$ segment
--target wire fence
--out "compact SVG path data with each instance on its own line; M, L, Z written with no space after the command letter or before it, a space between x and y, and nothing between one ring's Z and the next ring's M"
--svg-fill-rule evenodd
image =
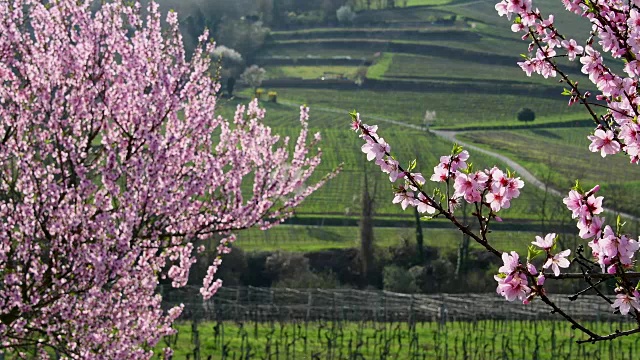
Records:
M517 301L509 302L496 294L405 294L386 291L367 291L348 289L305 289L238 287L222 287L215 296L206 301L202 300L196 287L187 287L180 289L163 289L163 301L167 307L184 304L183 319L190 319L195 316L201 319L239 322L306 321L345 321L402 322L431 321L439 322L456 321L473 321L490 319L513 320L559 320L558 315L552 314L549 307L540 301L525 305ZM572 302L565 295L551 295L550 298L560 307L573 317L583 321L627 321L625 317L613 313L611 306L595 295L585 295Z
M507 302L495 294L473 294L465 295L437 294L433 295L405 294L377 291L265 288L244 287L239 288L223 287L210 301L201 301L195 288L175 290L163 289L166 307L184 303L185 309L176 325L177 333L164 338L161 345L174 349L174 359L199 360L207 359L242 360L349 360L504 359L635 359L640 352L640 337L636 336L611 341L579 345L575 341L584 337L577 331L571 330L569 323L550 313L548 307L538 301L528 305ZM611 307L587 295L573 302L560 295L551 298L569 313L599 333L610 333L634 326L627 317L613 314Z

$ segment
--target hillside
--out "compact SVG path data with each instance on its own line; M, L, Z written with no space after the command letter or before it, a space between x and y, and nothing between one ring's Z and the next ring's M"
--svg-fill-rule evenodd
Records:
M498 16L493 1L459 1L423 4L416 2L405 8L359 11L352 26L312 27L273 31L255 60L267 70L267 79L263 84L265 90L277 92L279 104L267 103L267 122L281 132L292 134L292 126L297 124L297 103L311 106L310 126L322 132L324 157L318 176L341 163L345 164L343 173L311 197L297 212L297 221L304 223L357 219L365 171L375 188L376 218L411 222L412 215L391 204L392 193L383 175L371 164L366 164L359 150L360 139L348 130L348 111L356 109L364 116L379 116L422 127L426 111L436 111L436 118L428 124L436 129L470 130L463 135L464 139L494 149L519 161L538 178L548 179L550 185L562 191L576 178L583 178L590 185L599 179L585 173L593 166L585 141L560 144L564 140L552 137L561 130L586 137L592 127L582 108L566 106L567 99L561 96L562 84L537 76L527 77L516 64L528 45L509 29L509 21ZM397 151L398 159L406 163L416 157L421 171L430 173L439 156L447 153L452 145L429 134L380 124L385 137ZM526 186L522 196L503 217L519 224L525 230L553 212L556 221L565 221L560 199L547 200L543 191ZM634 176L615 177L616 168L626 160L616 159L616 166L600 167L606 173L603 188L611 206L639 215L640 209L634 200L622 201L627 191L640 190ZM576 15L560 13L556 21L567 34L584 34L585 24ZM537 116L532 125L516 121L516 113L523 107L531 108ZM479 167L494 165L496 161L488 156L476 156L474 162ZM549 0L535 2L542 9L551 9L557 13L561 5ZM549 159L560 159L575 166L552 166ZM566 69L573 76L579 76L579 67L573 62ZM535 156L521 145L528 142L537 144ZM228 114L241 98L222 105ZM252 95L248 89L240 93L246 102Z

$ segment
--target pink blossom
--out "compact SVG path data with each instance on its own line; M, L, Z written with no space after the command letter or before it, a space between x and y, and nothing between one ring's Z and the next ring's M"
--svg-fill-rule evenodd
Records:
M630 239L627 235L622 235L619 240L618 249L620 261L623 265L632 265L634 256L636 252L640 249L640 243L636 240Z
M601 255L602 255L610 259L618 255L618 238L609 225L605 226L602 238L597 241L599 246Z
M571 190L566 198L563 199L563 203L567 206L568 209L572 211L572 217L575 218L579 216L579 215L583 200L583 196L579 192L575 190Z
M544 269L551 267L555 275L557 276L561 273L559 268L568 268L570 265L570 261L566 257L570 255L571 251L567 249L551 257L549 257L543 266Z
M496 292L502 296L508 301L512 301L516 299L520 299L521 301L525 301L532 290L529 288L527 279L524 274L519 273L514 276L503 278L494 275L494 279L499 283L497 287Z
M598 237L602 230L603 226L604 218L596 217L590 218L592 219L582 218L577 224L579 231L579 236L584 239L587 239L595 236Z
M536 236L536 241L532 242L532 244L541 248L541 249L548 250L552 248L554 244L556 238L556 234L554 233L549 233L543 238L539 236Z
M622 315L627 315L633 307L636 311L640 311L640 305L638 302L638 298L634 296L630 296L626 294L617 294L615 302L611 305L613 309L618 309Z
M503 208L510 208L510 203L509 199L506 194L506 188L500 188L496 191L489 192L485 195L485 199L490 206L493 211L496 212Z
M368 142L361 147L362 152L367 153L367 160L370 161L375 159L377 160L381 159L384 155L390 151L390 146L385 142L383 138L378 138L376 142L372 141Z
M438 182L444 182L449 178L450 172L448 168L444 165L441 162L438 166L434 167L434 173L430 178L431 181Z
M381 170L385 173L389 174L389 181L394 182L401 178L404 178L404 172L399 170L399 162L391 158L381 158L376 160L376 164L380 166Z
M608 154L617 154L620 150L620 145L615 139L613 132L610 130L605 131L601 129L597 129L593 135L588 136L588 139L592 141L589 148L592 152L596 152L600 151L603 158Z
M413 191L407 190L404 186L400 186L398 190L396 191L395 196L392 202L395 204L400 203L403 210L405 210L409 206L415 206L416 203Z
M600 196L601 197L595 197L595 195L591 195L587 198L586 205L586 211L588 211L588 217L591 217L591 214L596 215L602 213L603 209L602 205L604 197Z
M519 263L519 254L514 251L513 250L510 254L506 253L502 253L502 259L504 264L497 270L500 272L508 275L514 272L520 264Z
M362 123L360 117L360 113L356 113L356 116L354 120L353 118L351 125L351 129L354 131L359 131Z
M410 176L413 180L414 181L420 185L423 185L426 181L422 174L420 173L409 173Z
M495 8L500 16L506 16L510 21L511 17L511 12L507 10L507 2L503 0L495 5Z
M455 188L454 197L463 197L466 201L471 203L481 201L481 196L480 189L481 187L475 179L473 175L458 172L454 184L454 190Z
M517 178L509 178L507 182L506 189L506 195L510 198L515 198L519 197L520 193L520 189L524 187L524 183L519 177Z
M417 209L419 213L423 213L434 214L437 210L432 206L430 201L423 193L419 193L418 196Z
M308 107L300 108L300 130L293 145L264 124L265 113L256 100L238 106L231 120L218 115L219 83L211 76L213 43L205 30L187 56L175 11L162 16L157 2L55 0L47 2L32 0L0 0L0 254L0 349L10 349L9 357L48 359L46 351L58 350L63 358L101 360L122 359L150 359L162 338L176 332L171 326L183 310L183 306L166 306L157 288L161 278L176 287L185 286L198 252L207 248L216 258L209 266L200 291L204 298L213 296L222 283L215 276L225 254L231 251L235 231L256 226L265 229L285 221L296 207L336 173L316 182L312 178L322 156L315 144L319 138L308 133Z
M567 55L569 60L572 61L574 60L577 54L581 54L582 53L584 49L583 47L578 45L576 41L573 39L569 39L571 40L562 40L561 44L567 51Z

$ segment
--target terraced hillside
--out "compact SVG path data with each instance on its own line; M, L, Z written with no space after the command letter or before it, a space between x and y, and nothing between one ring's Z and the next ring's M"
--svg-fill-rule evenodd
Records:
M437 129L471 130L463 138L513 157L540 178L548 179L550 185L564 191L575 178L583 177L588 187L599 179L587 173L594 165L585 141L565 143L565 139L553 138L553 134L578 134L583 140L592 127L583 110L579 106L567 107L565 98L560 95L562 84L536 76L527 77L516 64L528 45L510 30L508 21L498 16L494 9L495 1L462 1L422 4L415 0L405 9L359 11L352 26L315 28L281 31L275 30L256 60L266 68L268 80L262 86L267 90L277 92L280 104L268 104L268 122L288 134L297 120L295 104L307 104L312 108L311 127L323 131L325 159L321 170L327 172L342 161L346 165L343 173L312 197L298 212L299 218L348 219L357 217L365 171L375 186L376 212L379 218L411 220L411 215L390 204L392 196L387 182L372 164L365 164L359 150L360 140L348 130L348 111L356 109L365 116L379 116L422 127L426 111L436 111L436 118L428 124ZM398 150L399 159L406 162L417 157L422 171L428 174L439 156L448 152L452 144L428 134L382 124L385 138ZM622 177L616 176L618 167L630 166L621 158L598 166L604 173L603 194L613 200L608 204L631 213L640 214L635 198L625 202L621 200L628 192L640 191L635 169ZM504 219L517 219L526 228L526 224L553 213L559 222L562 211L560 199L548 200L542 191L528 186L521 197L504 215ZM560 12L558 4L551 0L535 1L538 7L560 13L555 19L568 34L583 34L586 26L578 17ZM516 121L516 112L523 107L532 108L537 117L531 125ZM495 164L495 159L478 155L474 161L480 167ZM570 63L566 69L573 76L579 76L579 66ZM548 159L563 159L562 166L545 165ZM250 91L241 94L249 99ZM230 110L234 103L225 104Z

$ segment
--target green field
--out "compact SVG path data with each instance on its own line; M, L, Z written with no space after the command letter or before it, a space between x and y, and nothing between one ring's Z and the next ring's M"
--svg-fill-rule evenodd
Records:
M449 4L455 0L395 0L396 8L401 8L421 6L436 6L440 5ZM379 3L375 1L371 1L370 8L373 9L378 9L379 7L378 5ZM361 3L360 7L365 7ZM357 6L356 9L360 9Z
M410 124L421 125L426 110L436 111L437 119L433 126L446 128L460 126L502 126L523 125L515 119L518 109L527 106L535 110L537 122L554 121L570 121L587 117L575 107L566 107L566 101L558 95L558 99L532 98L506 93L486 94L465 92L464 85L459 85L459 92L425 92L356 90L302 89L275 88L281 98L297 103L310 105L311 109L315 106L349 110L357 109L365 119L369 115L381 116Z
M541 77L527 77L517 65L507 66L496 65L490 66L482 66L473 62L473 58L466 61L455 59L448 59L435 55L426 55L394 54L390 65L387 71L383 74L383 78L404 78L421 79L425 78L438 79L444 79L464 81L483 80L489 80L493 81L498 80L528 83L536 83L548 85L550 83Z
M416 6L433 6L447 4L452 2L454 0L408 0L406 1L406 5L407 7ZM401 0L402 5L404 6L404 2Z
M328 249L353 248L359 247L359 228L352 226L319 226L281 225L265 231L255 229L239 232L236 245L246 251L273 251L285 249L289 251L300 252L309 252ZM423 222L423 233L426 246L438 248L442 254L455 252L460 242L461 236L460 232L452 229L430 228L430 222ZM525 253L528 246L539 233L523 231L494 231L488 237L492 245L501 250L508 251L514 250L520 253ZM405 243L415 243L415 227L402 228L394 227L376 227L374 231L375 245L381 248L399 245ZM482 249L479 244L471 243L471 249Z
M369 67L367 73L367 78L375 79L379 79L383 78L388 71L390 66L393 62L393 55L395 54L389 53L383 53L380 58L376 60L375 64Z
M205 322L199 324L197 341L193 336L191 323L177 324L178 334L160 343L156 348L157 352L168 343L175 350L174 359L185 359L198 353L201 358L224 359L377 359L480 359L634 359L640 352L640 344L634 336L593 344L578 345L574 342L583 336L572 330L568 323L557 321L482 320L478 321L418 322L413 328L406 323L346 322L325 321L319 322L282 322L260 323ZM612 323L591 323L587 324L605 334L631 325Z
M354 66L271 66L266 68L268 78L274 78L293 77L305 79L318 79L327 74L334 75L341 75L349 79L353 79L357 73L358 67Z

